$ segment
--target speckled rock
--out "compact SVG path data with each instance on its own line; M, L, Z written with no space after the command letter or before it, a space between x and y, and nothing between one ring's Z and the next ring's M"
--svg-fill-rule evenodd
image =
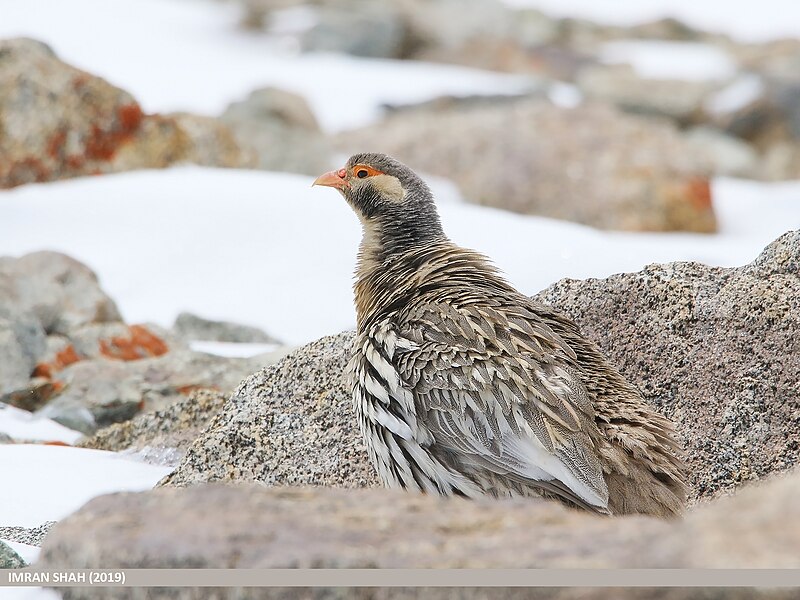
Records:
M25 567L26 565L25 561L9 546L0 539L0 569L13 569Z
M671 125L620 113L607 106L588 103L572 109L559 108L539 99L522 99L515 102L503 101L494 106L426 107L395 112L376 125L339 135L339 147L348 153L377 147L416 168L455 180L468 201L522 213L536 214L575 221L605 229L656 231L679 230L709 232L716 230L707 166Z
M43 542L45 537L56 521L47 521L41 525L31 528L15 526L0 526L0 539L40 547Z
M191 443L199 436L213 416L217 414L227 400L227 395L211 390L197 390L159 410L144 413L127 422L114 424L100 430L94 435L78 444L82 447L113 451L133 450L163 457L164 453L174 451L169 457L179 459Z
M119 171L134 168L157 168L181 162L196 162L221 166L249 166L253 159L240 151L229 132L219 123L204 117L145 115L140 106L130 94L97 77L62 62L49 47L40 42L24 38L0 41L0 120L4 135L0 137L0 189L30 182L47 181L82 175Z
M628 380L638 385L647 400L675 421L688 453L693 498L714 497L743 483L797 465L800 458L800 260L800 231L793 231L776 240L750 265L732 269L712 268L695 263L677 263L649 266L639 273L615 275L604 280L563 280L540 293L537 298L566 312L590 339L595 340Z
M377 484L377 480L369 463L352 408L350 394L342 378L354 334L349 332L319 340L292 353L280 362L253 375L244 381L198 439L192 445L178 468L158 485L178 486L217 481L258 481L273 485L322 485L340 487L360 487Z

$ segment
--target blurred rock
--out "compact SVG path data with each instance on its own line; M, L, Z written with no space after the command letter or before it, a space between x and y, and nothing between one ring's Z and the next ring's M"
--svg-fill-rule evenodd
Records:
M455 180L468 201L518 212L570 220L600 228L642 231L678 231L713 232L716 228L708 177L709 169L675 129L669 125L619 113L606 106L587 104L571 109L558 108L544 101L526 99L489 106L407 110L391 115L376 125L339 135L338 142L343 151L360 151L366 148L378 148L419 169Z
M737 497L724 499L692 510L684 520L667 521L643 516L608 518L565 508L559 504L535 499L473 501L379 489L364 490L267 488L251 485L206 485L185 489L160 489L139 493L121 493L95 498L55 526L46 538L38 565L42 569L83 568L423 568L475 569L546 568L797 568L800 564L800 502L800 475L796 473L744 489ZM80 598L106 598L107 590L90 589ZM697 598L695 589L673 597ZM638 597L617 591L607 598ZM416 597L429 597L418 589Z
M30 314L23 312L0 296L0 396L25 388L35 367L38 357L44 350L46 344L44 331L37 319Z
M702 126L691 129L686 132L686 141L695 154L704 157L706 161L712 165L712 169L715 175L719 175L750 178L757 178L763 173L759 171L762 167L757 153L751 146L739 139L728 135L712 127Z
M262 330L256 327L229 322L209 320L187 312L183 312L178 315L173 326L173 330L177 336L187 341L212 341L242 343L262 343L266 344L280 343Z
M230 127L242 147L252 148L256 157L255 165L260 169L315 174L331 168L331 149L305 99L297 94L274 88L264 88L252 92L246 100L231 104L221 116L220 120Z
M57 252L41 251L28 254L16 259L7 258L0 262L0 278L4 277L8 283L4 286L0 282L0 295L6 289L5 296L11 298L18 307L35 315L48 334L63 334L76 327L90 323L102 323L122 320L120 314L113 300L101 289L96 274L85 265L70 257Z
M0 539L0 569L15 569L27 566L24 560L9 546Z
M394 58L402 56L407 34L400 12L389 3L383 2L351 2L352 6L347 7L323 6L317 13L316 24L302 36L302 45L304 50L309 51L343 53L372 58Z
M78 444L82 447L113 451L126 450L156 452L164 450L175 450L182 454L188 447L203 431L212 417L218 413L227 400L227 396L216 391L200 389L170 404L164 408L142 414L127 422L114 424L100 430L93 436Z
M705 99L720 86L716 83L707 81L691 81L643 78L637 75L633 68L628 65L594 65L585 67L578 73L576 81L579 88L587 98L608 102L617 106L622 110L646 116L660 116L669 118L680 124L690 123L701 110Z
M349 333L323 338L294 352L277 364L252 375L241 384L228 402L191 446L178 469L166 477L159 485L180 486L212 481L258 481L274 485L319 485L339 487L361 487L378 483L368 460L352 407L351 395L342 379L349 357L353 334Z
M229 134L211 120L197 117L146 115L131 95L99 78L60 61L49 47L37 41L21 38L0 41L0 118L5 134L0 139L0 188L77 176L139 168L163 167L178 162L194 161L221 166L247 166L250 160L236 148Z
M40 411L41 415L87 434L91 434L101 427L128 420L144 410L162 409L195 390L202 388L230 392L247 376L272 361L269 355L250 358L228 358L184 350L173 350L156 356L129 360L106 358L83 360L71 365L54 375L54 379L64 390Z
M800 458L800 405L797 392L800 387L800 231L793 231L774 241L751 265L730 269L714 268L695 263L677 263L647 266L642 272L581 281L564 279L539 294L537 298L564 311L596 342L627 379L637 385L649 402L675 421L688 452L693 498L714 497L745 482L794 467Z

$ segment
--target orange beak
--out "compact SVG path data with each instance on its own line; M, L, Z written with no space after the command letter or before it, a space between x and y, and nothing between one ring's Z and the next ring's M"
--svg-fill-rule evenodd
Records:
M337 188L338 189L342 189L351 185L346 179L346 169L340 169L338 170L325 173L320 176L313 182L312 187L318 185Z

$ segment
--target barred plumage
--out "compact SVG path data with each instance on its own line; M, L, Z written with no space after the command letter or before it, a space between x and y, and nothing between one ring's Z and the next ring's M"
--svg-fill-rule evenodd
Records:
M356 414L372 461L385 485L430 493L505 496L544 495L602 514L644 513L667 516L679 513L685 500L684 467L671 423L646 405L641 396L565 316L526 297L508 284L482 255L458 247L443 235L429 189L412 171L387 156L373 154L352 156L345 169L322 176L316 183L338 187L359 216L364 227L355 287L358 329L350 370Z

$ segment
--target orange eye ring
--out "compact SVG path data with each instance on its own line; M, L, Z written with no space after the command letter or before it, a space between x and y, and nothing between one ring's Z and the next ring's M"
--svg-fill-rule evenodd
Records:
M361 179L377 175L383 174L384 173L368 165L358 164L353 167L353 172L355 176Z

